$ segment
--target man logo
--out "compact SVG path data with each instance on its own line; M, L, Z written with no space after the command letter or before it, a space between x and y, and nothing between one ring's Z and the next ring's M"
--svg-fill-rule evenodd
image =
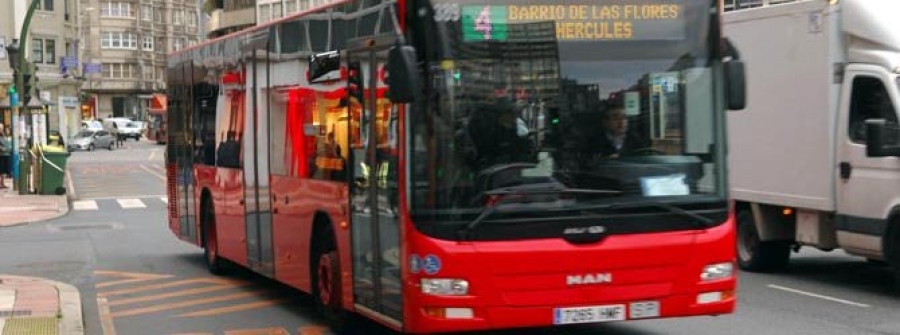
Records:
M567 235L580 234L601 234L606 232L606 227L602 226L591 226L587 227L571 227L564 230L563 234Z
M568 275L566 278L566 282L568 286L578 285L599 284L608 283L612 282L612 273L597 273L595 274L573 275Z

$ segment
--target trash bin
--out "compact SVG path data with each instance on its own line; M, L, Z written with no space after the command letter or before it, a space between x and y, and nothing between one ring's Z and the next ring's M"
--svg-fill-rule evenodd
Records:
M65 172L67 160L70 154L65 149L60 147L44 146L43 149L47 161L41 160L41 186L40 193L46 195L61 195L66 194L65 181Z

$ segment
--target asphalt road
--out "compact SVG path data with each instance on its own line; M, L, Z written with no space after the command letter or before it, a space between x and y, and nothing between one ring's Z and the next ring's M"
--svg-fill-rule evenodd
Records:
M169 232L165 222L166 204L162 163L163 147L147 142L128 141L125 149L74 153L69 162L70 189L74 188L73 209L68 216L50 222L0 229L0 272L48 278L74 284L81 290L87 334L113 334L132 335L155 334L316 334L328 333L305 295L247 271L235 270L228 276L218 278L207 273L202 260L202 250L178 240ZM773 274L740 273L739 309L734 315L580 326L576 327L503 331L497 334L796 334L900 334L900 294L892 293L892 281L888 268L837 252L828 253L804 249L792 258L792 266L787 273ZM371 322L364 322L357 327L360 334L390 334L387 330Z

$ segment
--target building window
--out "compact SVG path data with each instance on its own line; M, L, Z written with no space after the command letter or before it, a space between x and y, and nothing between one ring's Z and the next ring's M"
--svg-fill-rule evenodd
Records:
M102 2L101 5L101 16L106 17L122 17L129 18L134 17L130 3L124 2Z
M152 6L148 4L143 4L142 7L141 12L141 16L142 20L147 21L151 21L153 18L153 10Z
M174 38L173 41L173 51L177 51L181 50L184 46L184 41L180 38Z
M174 10L173 13L173 23L176 25L183 25L184 23L184 13L183 11L179 9L180 10Z
M286 3L286 9L287 15L290 15L297 12L298 11L297 4L295 0L288 0Z
M36 63L44 63L44 39L33 39L33 50L32 57Z
M56 62L56 57L55 40L53 39L49 39L45 40L45 59L44 59L46 64L55 64Z
M135 33L125 32L101 32L101 48L106 49L116 49L137 50L137 39Z
M54 9L54 0L43 0L39 1L36 9L38 10L47 11L53 11Z
M103 77L109 79L137 79L139 74L137 66L135 64L127 63L103 63Z
M196 27L198 23L198 19L197 14L196 12L191 11L186 13L187 17L187 22L189 27Z
M152 36L144 36L143 41L143 50L146 51L153 51L154 49L154 41Z

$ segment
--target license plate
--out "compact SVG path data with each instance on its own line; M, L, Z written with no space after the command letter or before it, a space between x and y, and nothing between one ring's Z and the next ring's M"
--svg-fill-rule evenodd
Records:
M602 306L591 306L568 308L554 308L554 324L560 325L565 324L573 324L616 321L621 321L626 319L626 309L625 305L606 305Z

